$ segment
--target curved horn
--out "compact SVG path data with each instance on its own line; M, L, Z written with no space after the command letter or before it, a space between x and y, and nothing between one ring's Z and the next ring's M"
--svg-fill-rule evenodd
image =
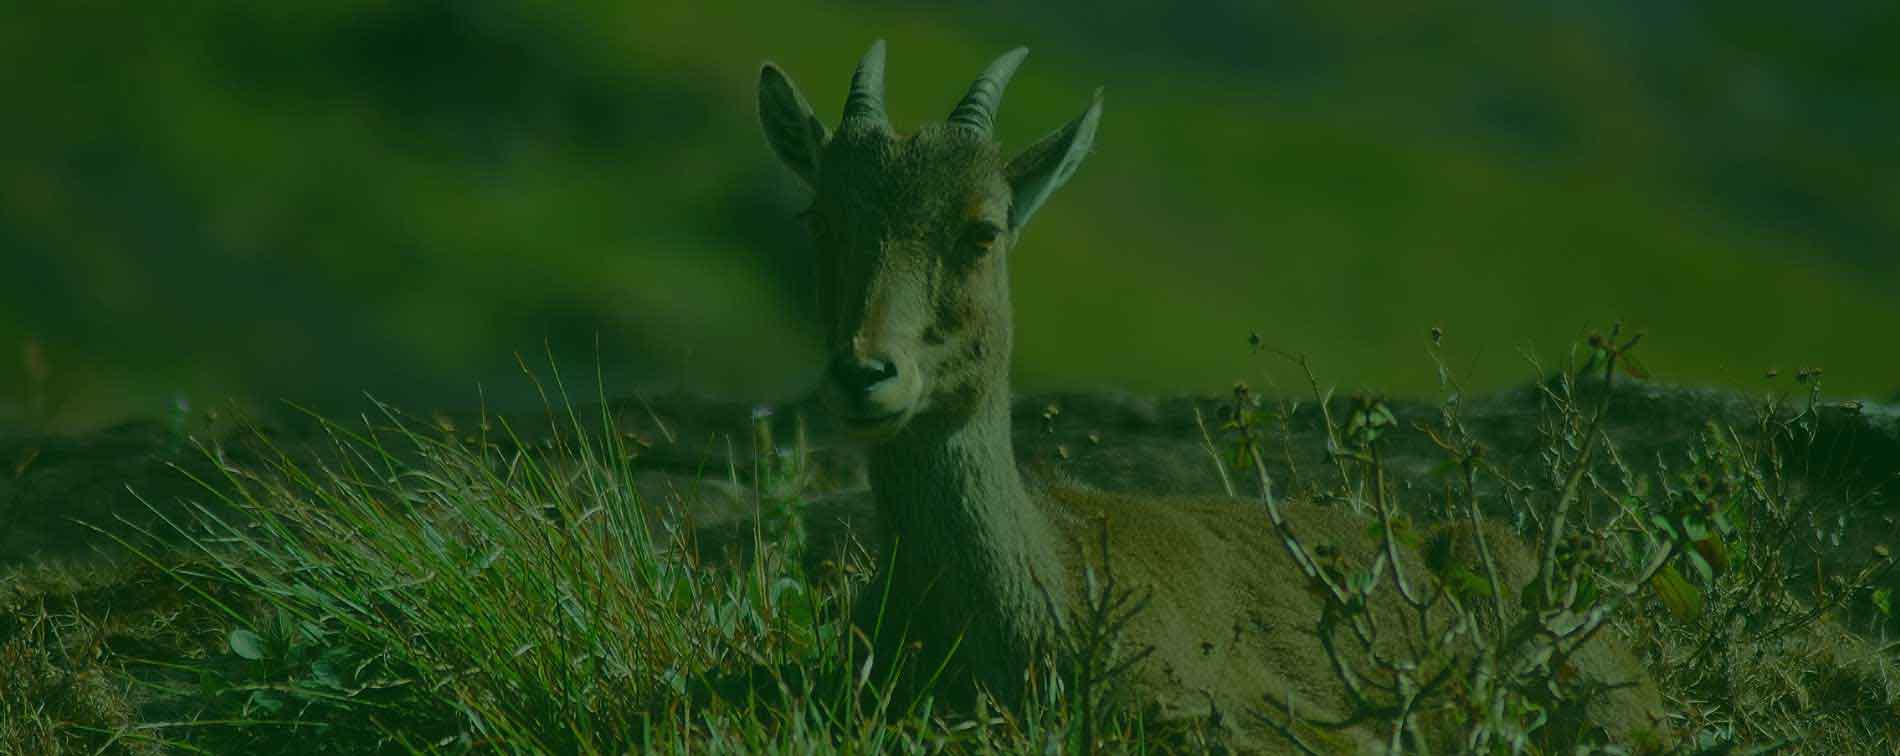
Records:
M972 129L985 136L992 135L995 114L1000 105L1004 91L1016 69L1028 54L1027 47L1018 47L1004 54L991 63L971 86L968 92L955 108L947 120L952 124Z
M861 59L853 77L845 107L844 121L868 120L881 125L888 125L888 119L884 107L884 72L886 43L881 39L875 41Z

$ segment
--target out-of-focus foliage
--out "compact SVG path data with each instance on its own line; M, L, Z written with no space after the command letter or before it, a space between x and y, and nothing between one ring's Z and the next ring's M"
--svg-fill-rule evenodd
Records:
M853 60L875 36L891 40L889 109L901 127L941 117L984 61L1017 42L1036 49L1002 109L1001 136L1019 147L1078 112L1097 83L1109 92L1098 153L1031 228L1014 268L1020 383L1205 391L1244 373L1244 334L1316 355L1334 376L1404 394L1433 382L1406 356L1430 325L1487 350L1463 371L1485 386L1525 375L1514 347L1552 350L1606 314L1676 335L1649 362L1659 379L1735 384L1771 367L1827 366L1834 388L1885 395L1900 384L1900 351L1886 347L1900 323L1900 194L1883 185L1900 172L1898 18L1891 3L1433 3L1430 7L1323 3L981 3L963 7L910 3L282 2L12 3L0 10L0 326L0 419L26 414L29 394L63 427L162 413L175 395L285 397L333 407L367 390L400 403L459 406L520 395L512 354L550 349L570 366L602 366L615 387L676 383L725 394L790 395L815 375L817 337L809 322L809 251L794 220L802 192L764 148L752 110L757 63L769 56L787 67L823 114L835 115ZM12 356L40 343L39 382Z

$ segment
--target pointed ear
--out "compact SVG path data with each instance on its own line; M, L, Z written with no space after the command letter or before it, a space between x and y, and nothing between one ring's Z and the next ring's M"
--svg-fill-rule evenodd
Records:
M1007 165L1007 174L1013 193L1009 222L1012 231L1020 229L1046 200L1069 179L1092 147L1102 108L1102 90L1098 88L1088 109L1078 118L1026 149Z
M767 63L762 67L759 86L759 116L766 137L776 155L809 186L815 185L821 151L828 138L826 127L814 116L812 108L786 75L775 64Z

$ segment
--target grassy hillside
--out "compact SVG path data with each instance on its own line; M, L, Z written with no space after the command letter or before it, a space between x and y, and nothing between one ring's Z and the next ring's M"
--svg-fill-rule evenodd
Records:
M1462 367L1482 387L1524 377L1517 347L1550 354L1587 324L1615 316L1668 337L1649 359L1657 376L1680 382L1742 385L1768 367L1825 366L1836 390L1884 396L1900 386L1900 352L1876 347L1900 326L1899 196L1880 187L1900 164L1890 127L1899 120L1893 10L1871 2L1663 9L1633 2L1569 8L1459 2L1406 10L1319 3L1213 3L1190 14L1131 3L943 6L799 1L773 4L516 3L193 3L186 8L21 7L0 11L0 78L15 103L0 138L0 345L42 344L48 376L36 391L27 372L0 367L0 416L19 416L41 394L58 410L33 419L68 428L160 412L177 397L282 396L336 408L366 389L403 403L451 406L521 398L511 354L549 349L574 364L602 362L615 386L679 383L740 396L788 396L815 373L807 249L792 219L803 197L757 137L752 92L759 60L780 61L826 115L837 111L853 60L872 37L892 40L890 107L900 126L940 117L987 58L1018 42L1035 47L1000 121L1005 142L1021 146L1079 111L1092 86L1108 86L1100 151L1036 224L1013 267L1019 312L1019 382L1032 389L1117 385L1144 390L1209 390L1245 373L1245 335L1309 353L1348 384L1414 394L1432 385L1411 355L1429 326L1488 349Z

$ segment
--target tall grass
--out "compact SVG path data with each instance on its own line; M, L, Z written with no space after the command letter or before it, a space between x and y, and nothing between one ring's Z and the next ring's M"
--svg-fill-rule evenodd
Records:
M801 512L819 485L802 429L781 449L770 412L755 413L751 462L720 471L755 507L751 551L737 562L700 554L688 494L643 497L633 478L649 448L603 398L581 411L555 373L544 428L528 434L502 418L421 422L391 409L347 424L319 418L316 448L291 447L255 433L245 456L207 442L206 503L120 541L182 601L133 615L170 635L129 650L96 640L139 578L120 578L114 591L63 606L45 601L0 626L0 750L251 753L1000 752L1199 750L1219 745L1219 725L1153 723L1120 694L1122 673L1140 657L1116 636L1145 599L1117 585L1112 563L1087 566L1087 598L1069 636L1025 674L1026 701L949 709L930 690L900 691L885 670L908 660L873 660L851 620L873 561L861 547L824 555L835 568L808 572ZM1787 467L1813 450L1821 423L1845 406L1822 402L1814 375L1794 394L1770 393L1747 425L1711 423L1694 443L1668 452L1653 471L1636 467L1603 429L1617 344L1614 335L1539 384L1534 449L1513 457L1485 449L1466 425L1461 390L1450 376L1436 417L1405 428L1379 400L1337 401L1308 372L1329 461L1278 490L1366 513L1388 559L1348 566L1284 534L1315 587L1340 601L1318 625L1347 645L1391 619L1362 611L1375 591L1403 591L1408 607L1432 601L1461 619L1462 634L1418 645L1425 655L1351 668L1366 721L1387 723L1394 747L1410 753L1450 730L1461 748L1490 753L1534 752L1549 741L1556 711L1581 691L1562 673L1580 638L1612 628L1631 639L1660 683L1673 715L1655 730L1679 735L1681 747L1868 751L1900 742L1900 676L1890 647L1866 640L1893 628L1889 550L1806 568L1826 550L1827 529L1869 493L1800 476ZM1396 572L1395 539L1412 538L1414 517L1503 518L1539 547L1527 585L1502 583L1483 541L1452 548L1470 563L1444 578ZM1233 495L1253 476L1263 497L1277 489L1264 468L1298 408L1242 391L1224 404L1222 430L1204 439ZM1421 490L1398 486L1382 450L1389 437L1425 432L1443 449L1443 512L1433 516ZM1247 715L1292 731L1306 727L1273 703Z
M816 578L801 566L796 508L807 473L804 447L772 449L769 414L761 415L750 485L760 507L751 562L741 568L701 557L683 514L693 501L643 499L631 481L641 447L605 408L597 419L578 415L557 375L546 437L532 441L507 422L483 417L465 433L451 423L419 424L390 409L353 427L318 418L326 447L315 455L281 448L259 435L261 466L221 465L223 480L202 481L217 500L168 526L186 538L193 558L182 566L150 547L167 533L122 541L228 620L225 653L196 668L196 689L167 691L197 701L195 719L175 726L173 744L214 751L619 753L631 750L738 752L917 752L958 744L980 750L1017 751L1076 738L1061 668L1030 670L1039 697L1013 712L980 701L976 710L945 717L928 688L898 696L891 675L873 675L868 641L852 629L848 611L870 568L862 548L834 555L838 569ZM1116 728L1114 717L1082 709L1084 720Z

